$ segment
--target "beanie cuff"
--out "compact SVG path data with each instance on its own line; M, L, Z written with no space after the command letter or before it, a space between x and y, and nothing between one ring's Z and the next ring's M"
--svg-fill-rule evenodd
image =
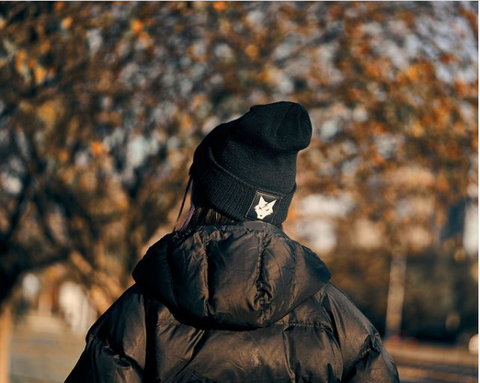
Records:
M209 203L218 211L235 219L242 220L253 220L257 219L277 225L281 224L286 219L291 202L296 189L296 183L291 192L287 194L280 194L277 192L253 185L242 180L220 165L214 158L211 148L208 148L203 164L192 172L195 183L201 187L203 193L207 198Z

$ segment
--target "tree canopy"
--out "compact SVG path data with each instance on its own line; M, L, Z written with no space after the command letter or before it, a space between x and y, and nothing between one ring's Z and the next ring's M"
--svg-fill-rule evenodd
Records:
M314 129L312 145L300 155L297 179L298 191L286 229L293 236L311 245L332 266L339 284L353 293L375 318L384 315L388 267L393 248L417 257L432 248L440 249L438 256L465 260L462 240L465 211L477 198L478 77L477 2L205 2L86 3L76 2L2 2L0 11L0 302L7 298L23 272L61 262L68 267L73 278L84 285L101 312L131 283L130 273L147 244L157 239L162 230L170 230L182 196L193 151L202 137L218 124L244 114L251 105L283 100L299 101L309 111Z

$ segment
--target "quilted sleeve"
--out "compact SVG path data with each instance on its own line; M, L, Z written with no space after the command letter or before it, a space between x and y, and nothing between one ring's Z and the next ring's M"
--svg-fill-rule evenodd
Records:
M324 300L324 306L330 317L336 338L342 351L343 363L343 372L342 383L368 382L373 383L399 383L399 377L395 363L384 347L376 329L360 311L347 295L330 283L326 289Z
M95 383L105 382L114 383L131 383L142 382L146 358L146 309L145 298L138 286L134 285L129 289L106 311L89 330L86 339L86 347L72 371L66 379L66 383L88 382Z

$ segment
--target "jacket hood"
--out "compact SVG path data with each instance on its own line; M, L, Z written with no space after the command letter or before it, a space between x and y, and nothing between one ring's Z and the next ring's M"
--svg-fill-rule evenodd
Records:
M181 233L176 232L169 234L150 247L133 272L133 277L139 285L166 306L179 321L189 324L209 328L248 329L266 327L282 318L305 300L320 290L330 280L330 273L318 256L309 249L292 240L278 227L264 222L256 221L249 221L234 224L203 226Z

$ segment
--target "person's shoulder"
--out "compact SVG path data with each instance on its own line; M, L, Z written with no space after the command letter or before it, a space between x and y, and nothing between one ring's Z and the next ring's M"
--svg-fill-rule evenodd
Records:
M121 313L130 314L141 311L144 311L151 299L138 284L134 284L123 292L119 298L114 302L102 316L108 317L114 315L116 316Z
M312 325L320 325L338 330L343 329L351 333L355 334L360 338L369 335L375 335L376 330L369 320L365 316L347 294L335 285L329 282L314 294L290 312L288 316L284 318L284 321L291 321L299 324Z
M128 376L128 381L137 381L137 373L142 370L145 364L145 352L147 340L147 301L149 300L137 284L129 288L110 306L90 328L86 337L86 347L75 367L67 379L68 382L104 381L109 374L116 376Z
M142 289L138 284L134 284L123 293L98 319L92 326L87 335L87 341L89 337L98 337L102 338L107 337L120 338L124 337L125 333L137 329L143 329L148 321L157 319L160 303Z
M139 285L135 283L131 287L127 288L113 304L111 307L120 306L120 307L131 306L142 306L148 298L143 289Z
M336 319L341 322L347 323L351 326L369 333L370 334L376 333L376 329L348 295L338 287L332 283L330 283L324 288L323 304L326 310Z
M361 382L367 375L372 382L399 382L398 373L395 364L393 360L384 347L379 333L370 321L360 310L348 295L334 284L328 284L325 289L325 293L323 297L323 306L328 313L335 331L335 335L341 347L344 361L344 372L347 374L354 374Z

